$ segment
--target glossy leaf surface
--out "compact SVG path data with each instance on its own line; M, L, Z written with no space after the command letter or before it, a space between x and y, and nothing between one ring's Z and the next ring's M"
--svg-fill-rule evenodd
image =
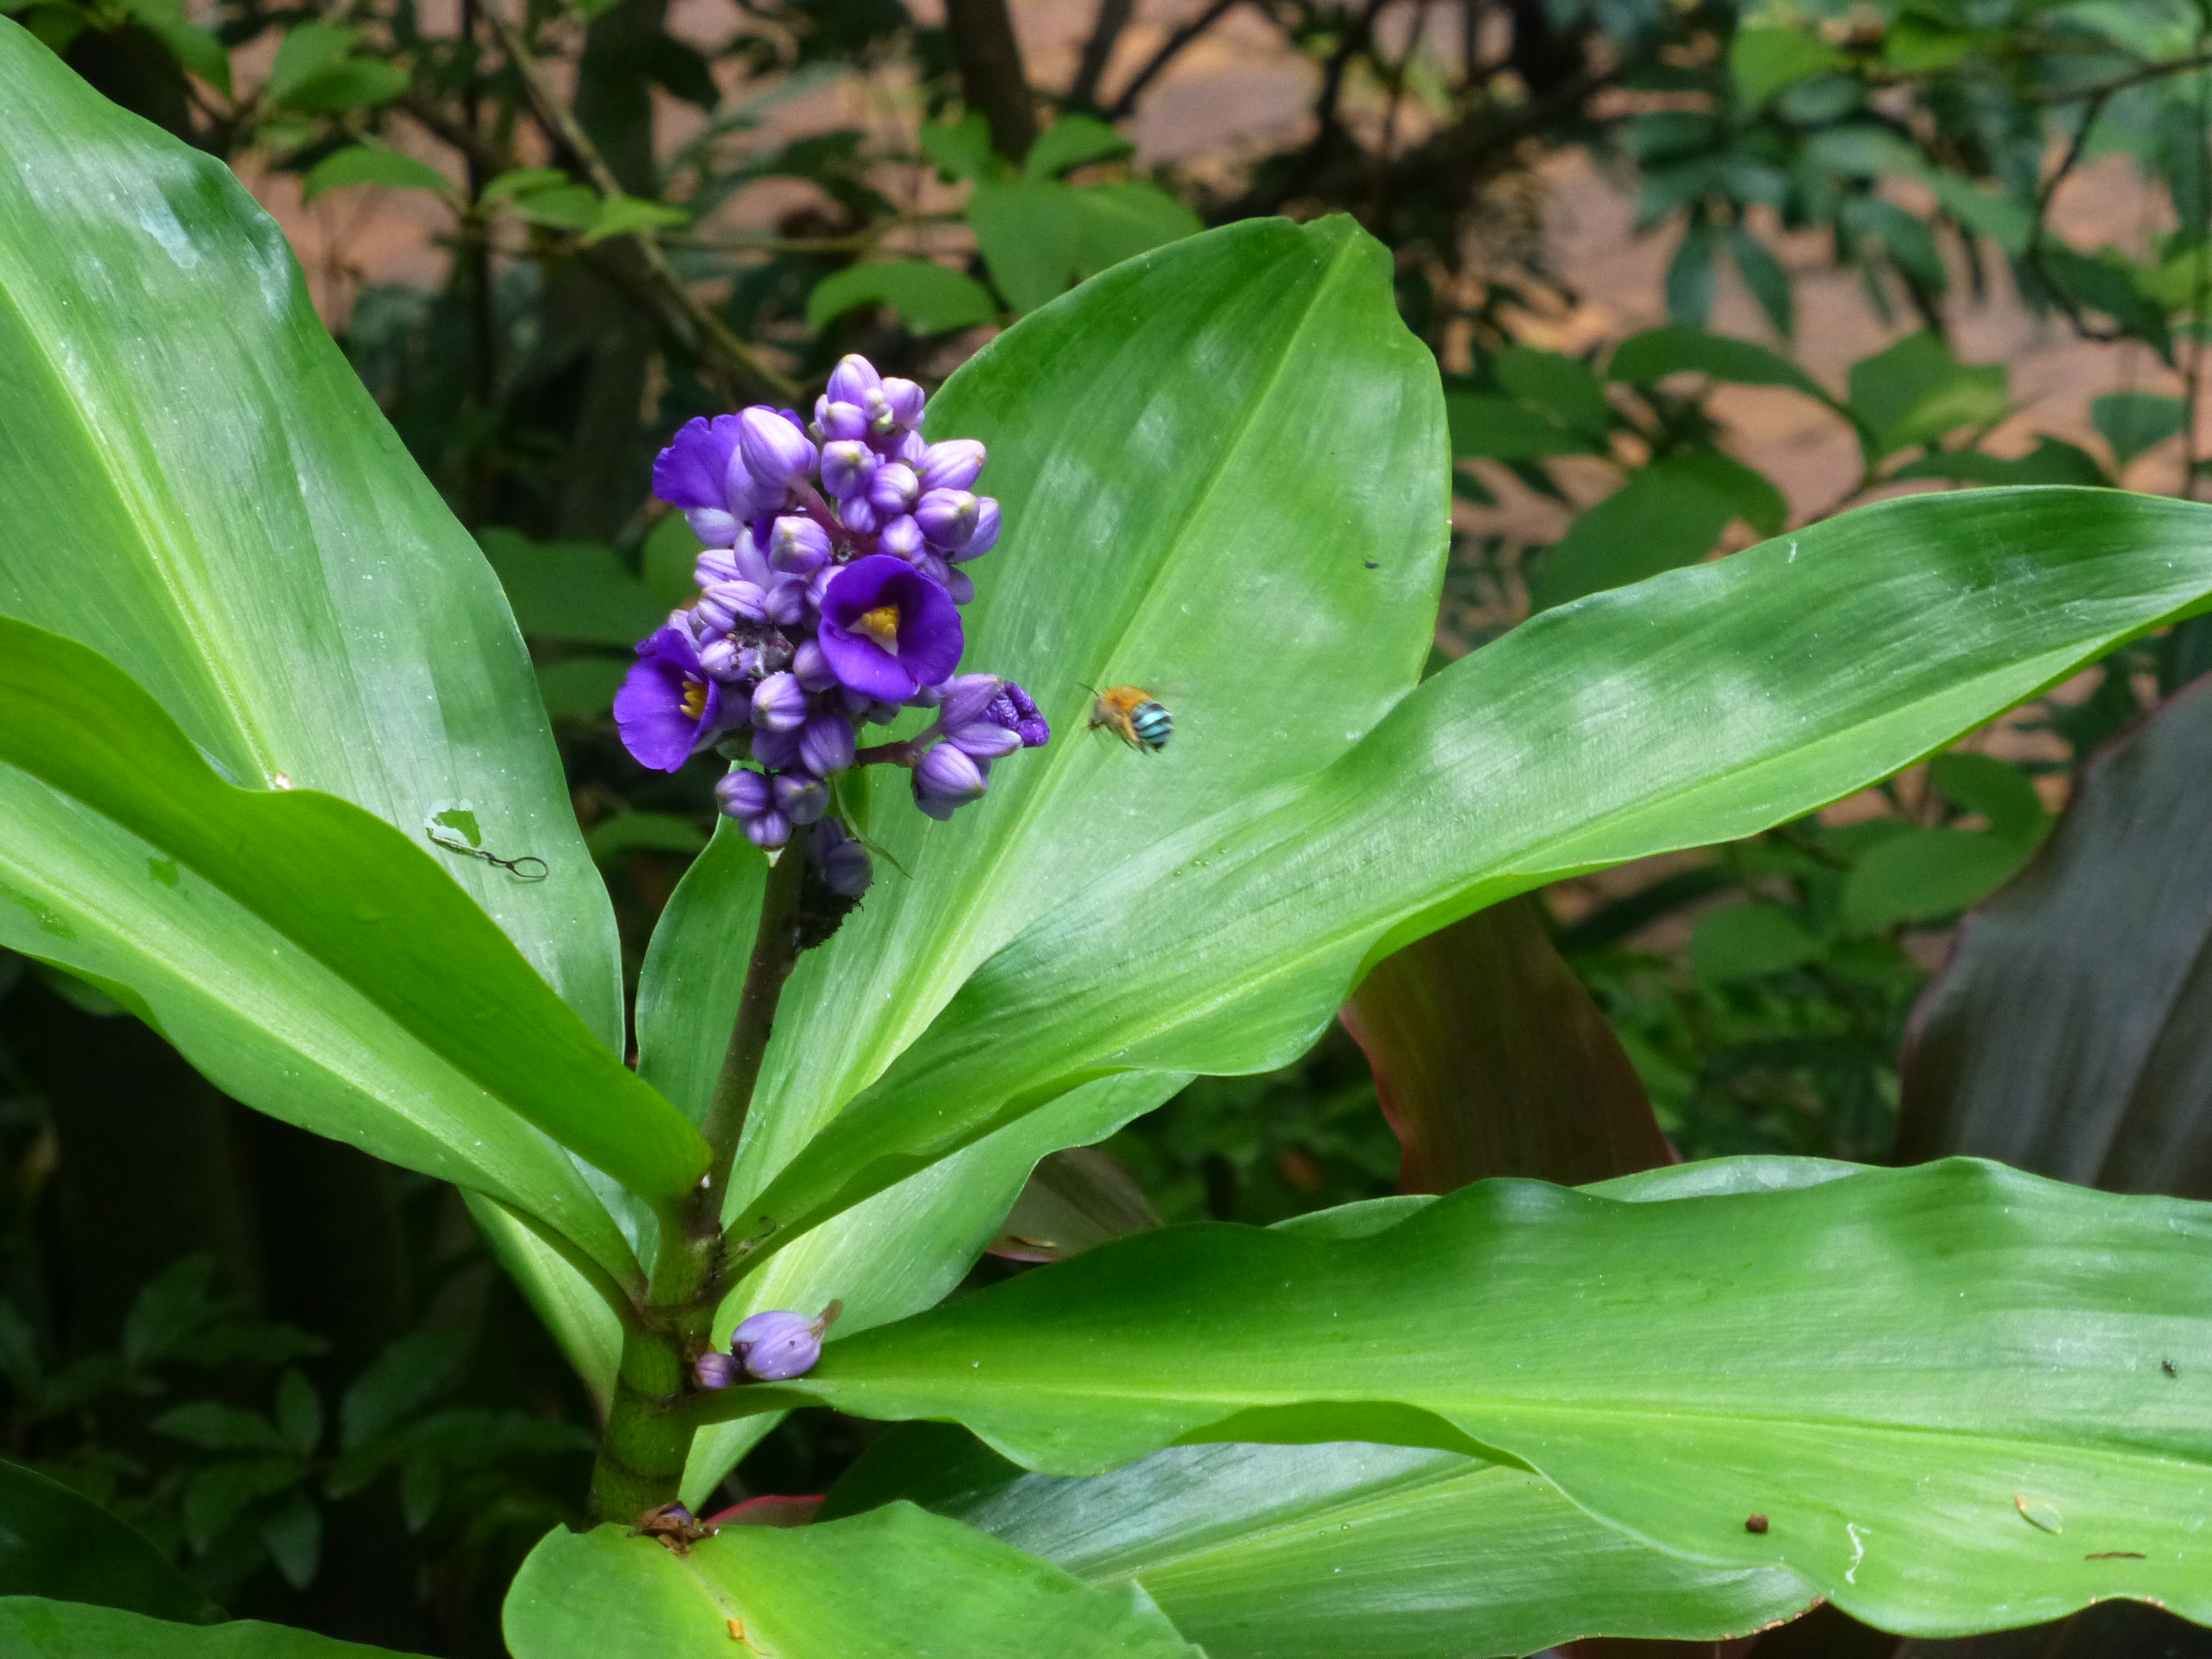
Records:
M76 642L0 617L0 798L16 832L0 846L10 908L33 951L130 987L164 1031L218 1083L284 1116L402 1164L494 1193L602 1250L610 1267L627 1260L620 1245L592 1239L607 1219L547 1134L638 1190L670 1201L685 1192L705 1164L705 1145L671 1106L632 1076L538 977L494 923L409 838L353 804L319 791L245 790L218 777L172 721L113 664ZM256 1067L288 1068L290 1095Z
M758 1188L928 1023L976 966L1037 917L1109 871L1135 868L1164 836L1338 758L1414 686L1428 648L1446 534L1446 442L1433 360L1398 321L1385 251L1345 219L1304 227L1255 220L1178 244L1118 267L1013 327L964 365L931 402L930 435L981 439L991 454L980 486L1002 499L1005 536L976 573L964 664L1014 677L1034 695L1055 728L1052 742L996 766L988 798L940 825L912 809L902 777L879 783L862 826L883 854L867 902L791 981L734 1179L740 1197ZM1094 686L1144 685L1177 713L1175 740L1155 756L1084 730Z
M815 1400L861 1415L954 1419L1025 1466L1065 1474L1094 1473L1179 1441L1363 1440L1429 1446L1524 1462L1591 1514L1670 1550L1719 1566L1783 1566L1848 1612L1887 1629L1941 1636L2054 1618L2101 1597L2155 1598L2183 1616L2212 1622L2212 1582L2200 1520L2212 1495L2212 1210L2178 1200L2094 1194L1980 1162L1953 1160L1904 1171L1872 1171L1793 1190L1638 1203L1519 1181L1478 1183L1362 1236L1205 1224L1129 1237L907 1321L830 1344L813 1373L741 1402L764 1408Z
M0 1597L0 1651L32 1659L402 1659L391 1650L344 1642L283 1625L245 1620L204 1625L174 1623L113 1608L25 1596Z
M221 1618L221 1612L140 1533L84 1496L35 1471L0 1459L0 1597L41 1597L118 1608L155 1618L200 1624Z
M1027 1473L947 1426L915 1423L887 1434L831 1494L825 1517L902 1496L988 1531L1096 1584L1134 1579L1211 1659L1448 1659L1529 1653L1586 1633L1714 1640L1802 1612L1813 1593L1785 1569L1716 1567L1673 1558L1595 1520L1529 1473L1440 1451L1347 1442L1300 1446L1232 1444L1170 1448L1101 1477L1070 1478Z
M1905 1049L1897 1153L1905 1160L1969 1151L2078 1183L2122 1191L2212 1196L2212 969L2204 947L2212 935L2212 825L2203 808L2212 766L2212 684L2198 682L2093 757L2057 829L2028 869L1967 917L1949 963L1923 995Z
M983 1533L904 1504L841 1522L808 1527L728 1526L679 1557L654 1541L607 1526L581 1535L556 1529L533 1550L509 1592L503 1626L513 1659L661 1659L698 1653L770 1654L779 1659L907 1659L920 1654L960 1655L960 1659L1197 1659L1193 1650L1139 1591L1095 1588Z
M1552 943L1534 899L1520 897L1463 919L1398 951L1376 966L1339 1014L1374 1068L1380 1104L1403 1147L1400 1192L1440 1193L1491 1176L1523 1176L1577 1185L1674 1162L1677 1157L1654 1116L1647 1094L1611 1026Z
M1059 1085L1122 1066L1231 1073L1278 1066L1307 1046L1370 963L1466 913L1562 874L1752 834L1887 776L2137 632L2195 605L2212 585L2212 510L2107 491L2031 490L1907 499L1860 511L1730 557L1548 612L1426 681L1349 753L1317 777L1253 793L1110 871L1036 922L977 972L923 1038L753 1206L782 1236L1020 1115Z

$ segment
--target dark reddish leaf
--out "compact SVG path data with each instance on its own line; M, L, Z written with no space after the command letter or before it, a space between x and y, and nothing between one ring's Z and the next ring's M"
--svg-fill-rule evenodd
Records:
M1923 992L1906 1039L1897 1155L1903 1162L1974 1153L2073 1182L2120 1191L2212 1198L2212 681L2199 681L2101 749L2082 771L2074 799L2051 837L2021 875L1967 916L1948 967Z
M1060 1260L1114 1238L1162 1226L1162 1222L1125 1166L1112 1156L1092 1147L1073 1147L1051 1153L1038 1164L988 1251L1012 1260L1039 1262Z
M1609 1024L1553 944L1534 899L1523 896L1471 916L1394 954L1375 969L1339 1014L1374 1069L1382 1108L1404 1148L1399 1186L1406 1192L1445 1192L1473 1180L1498 1176L1532 1177L1568 1185L1592 1182L1679 1160L1653 1115L1647 1095Z

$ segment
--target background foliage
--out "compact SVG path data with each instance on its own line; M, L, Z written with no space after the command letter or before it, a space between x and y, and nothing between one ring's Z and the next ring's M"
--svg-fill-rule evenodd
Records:
M484 550L527 635L588 847L616 899L626 973L714 822L704 776L645 777L623 757L607 713L628 643L689 589L690 532L646 501L651 455L684 418L804 386L848 349L935 384L1012 318L1134 252L1238 218L1350 213L1391 248L1401 313L1443 367L1464 513L1434 647L1440 664L1543 610L1903 488L2160 480L2192 495L2212 239L2210 13L2190 3L1686 6L1633 0L1269 0L1152 11L1101 0L1067 79L1036 85L999 4L956 0L928 20L889 0L745 0L704 27L658 0L433 10L384 0L323 6L10 0L14 16L105 94L259 181L296 179L302 200L415 204L434 218L444 279L353 294L341 337L364 385ZM127 1516L226 1606L425 1652L498 1652L497 1598L527 1548L579 1495L590 1408L445 1188L236 1108L98 988L10 957L0 964L0 1370L7 1453ZM1943 1081L1959 1007L2009 1008L2001 946L2069 900L2112 925L2100 954L2185 1007L2203 925L2080 821L2190 798L2190 683L2212 660L2202 621L2134 642L2039 705L1854 804L1751 838L1556 890L1520 909L1516 949L1565 962L1630 1061L1605 1086L1648 1097L1683 1156L1777 1150L1874 1161L1963 1147L2133 1191L2212 1192L2179 1058L2135 1078L2124 1157L2029 1136L1993 1146ZM1342 1029L1283 1072L1198 1082L1052 1181L1034 1182L974 1283L1019 1274L1039 1205L1091 1214L1102 1236L1158 1217L1268 1221L1363 1197L1498 1172L1534 1154L1441 1145L1442 1105L1355 1003ZM1548 158L1576 150L1634 189L1639 226L1672 241L1664 327L1573 350L1535 324L1575 289L1527 207ZM1306 119L1281 142L1170 168L1145 165L1125 134L1180 60L1256 17L1308 67ZM1995 288L2088 340L2155 357L2165 387L2099 398L2088 431L2019 441L2008 370L1956 354L1961 306ZM1809 514L1735 454L1715 395L1745 385L1784 390L1851 436L1862 466L1849 493ZM1811 237L1895 337L1831 386L1793 360L1798 280L1776 249ZM874 1431L817 1408L790 1418L741 1466L730 1494L825 1491ZM2141 246L2074 247L2049 222L2062 180L2104 157L2133 168L2158 217ZM1533 496L1568 510L1548 545L1500 534L1483 507ZM1760 341L1707 332L1732 281L1764 318ZM1922 996L1959 917L2001 889L1936 992ZM823 92L857 86L881 118L851 122ZM2108 896L2130 878L2152 893L2117 913ZM1497 1032L1462 1038L1507 1069Z

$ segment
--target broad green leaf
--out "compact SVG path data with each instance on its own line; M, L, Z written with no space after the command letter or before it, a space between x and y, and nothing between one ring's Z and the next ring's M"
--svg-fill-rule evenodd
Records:
M2065 814L2041 855L2012 885L1968 914L1949 964L1922 996L1904 1054L1898 1153L1908 1160L1969 1149L2064 1179L2125 1191L2212 1194L2212 1090L2206 1087L2208 1013L2212 996L2205 943L2212 932L2212 837L2202 807L2208 763L2212 763L2212 687L2200 681L2099 751L2082 773Z
M302 200L304 204L327 190L363 184L450 193L454 188L444 175L428 164L397 151L368 145L356 145L334 152L309 169L302 181Z
M490 572L319 325L283 236L222 166L119 111L15 29L0 22L0 124L22 165L0 180L0 360L19 366L0 417L0 610L116 654L226 776L256 785L283 779L357 802L418 845L433 815L464 812L477 828L461 845L545 861L545 879L531 883L448 845L435 855L612 1051L620 1042L620 964L605 892L583 849L517 633ZM0 905L0 938L124 990L212 1077L238 1097L400 1161L483 1185L567 1233L613 1272L626 1271L622 1236L567 1159L255 918L172 864L168 854L9 772L6 845L41 874L4 879L24 904ZM330 847L293 872L335 903L376 877ZM524 1020L543 1016L543 988L494 969ZM480 1040L511 1041L513 1019L504 1007Z
M140 1533L80 1494L30 1469L0 1459L0 1598L41 1596L60 1601L92 1603L156 1618L199 1624L221 1618L221 1612Z
M531 168L507 170L487 181L481 193L480 201L487 206L510 198L566 186L571 182L569 173L558 168Z
M1522 460L1560 454L1599 453L1604 446L1597 440L1564 429L1513 399L1495 394L1454 391L1446 396L1452 451L1454 457Z
M1516 346L1497 352L1491 365L1500 384L1510 396L1563 427L1594 439L1602 439L1611 429L1614 414L1599 380L1584 363L1561 353Z
M308 22L285 31L264 89L269 98L280 102L311 77L340 60L360 39L358 30L331 24Z
M755 1653L786 1659L905 1659L935 1653L976 1659L1198 1659L1141 1590L1096 1588L982 1532L902 1503L839 1522L804 1527L729 1526L678 1556L651 1541L607 1525L582 1535L556 1529L531 1552L508 1594L502 1624L513 1659L664 1659L688 1654Z
M1753 469L1716 450L1668 457L1633 474L1625 486L1580 515L1545 556L1530 583L1531 605L1539 611L1607 588L1620 587L1709 556L1729 523L1742 518L1768 535L1779 530L1788 510L1777 490Z
M1888 475L1892 480L1938 478L1986 486L2012 486L2049 484L2103 486L2112 481L2093 456L2071 442L2039 435L2036 448L2024 457L2002 458L1973 448L1940 450L1897 468Z
M1014 313L1027 313L1057 297L1066 289L1076 270L1084 227L1073 190L1052 179L978 182L971 194L966 213L993 282Z
M1944 796L1964 810L1981 813L1997 835L2031 841L2038 838L2050 822L2031 779L2019 766L1986 753L1958 749L1936 757L1929 764L1929 778Z
M1698 977L1711 983L1721 983L1775 973L1813 961L1823 954L1824 944L1783 906L1764 902L1727 906L1709 912L1699 920L1691 940L1691 960Z
M1387 253L1344 218L1304 227L1260 220L1219 230L1126 263L1001 335L961 369L931 403L930 435L980 438L991 455L980 486L1002 500L1006 531L998 549L972 565L980 592L967 613L967 666L1007 675L1030 689L1054 726L1052 742L996 766L988 798L941 825L913 810L899 777L864 803L865 833L881 849L875 887L828 947L808 954L787 988L734 1181L733 1208L758 1189L929 1023L976 967L1036 918L1108 873L1147 859L1165 836L1338 759L1414 685L1428 650L1447 531L1445 433L1433 359L1398 321ZM1143 684L1177 712L1175 740L1159 755L1139 754L1084 726L1095 687ZM1154 969L1126 973L1133 990Z
M1669 262L1663 284L1668 315L1673 326L1702 330L1709 318L1716 291L1715 257L1721 239L1719 229L1707 223L1693 223L1688 229Z
M1072 168L1128 155L1136 146L1109 124L1093 118L1077 114L1063 116L1038 137L1023 161L1023 176L1032 179L1052 179Z
M2135 458L2181 431L2186 422L2186 404L2179 398L2142 392L2123 391L2100 396L2091 405L2091 422L2112 448L2116 466L2124 470Z
M948 181L976 181L990 176L999 163L992 149L987 120L979 111L968 111L957 122L925 124L918 133L922 151Z
M617 1266L626 1258L605 1236L607 1217L544 1135L658 1203L679 1200L705 1167L705 1145L674 1108L635 1077L548 988L496 925L410 837L347 801L316 791L243 789L219 778L168 716L109 661L63 637L0 617L0 808L13 833L0 847L0 930L39 955L130 986L162 1030L217 1083L279 1116L531 1210ZM439 827L474 842L473 817L449 810ZM219 1042L250 1038L247 1052L220 1052Z
M1840 912L1846 926L1856 931L1872 931L1905 922L1929 920L1950 915L1981 900L2008 880L2027 859L2031 848L2015 839L1986 832L1942 828L1913 828L1884 839L1859 859L1845 881Z
M1465 1659L1465 1655L1525 1654L1586 1635L1710 1641L1743 1633L1802 1611L1813 1593L1786 1569L1717 1567L1670 1556L1592 1518L1529 1473L1440 1451L1348 1442L1302 1446L1231 1444L1171 1448L1100 1477L1071 1478L1027 1473L952 1427L919 1423L893 1428L833 1490L822 1513L828 1520L903 1497L987 1531L1098 1585L1135 1580L1211 1659Z
M1078 223L1075 269L1077 276L1087 277L1166 244L1199 233L1204 226L1195 213L1170 193L1140 180L1091 185L1072 191L1072 204Z
M1919 497L1875 505L1732 556L1545 613L1427 680L1346 756L1317 776L1258 789L1102 875L1038 919L977 971L925 1035L752 1205L748 1230L777 1223L777 1240L1024 1114L1068 1084L1123 1067L1229 1073L1274 1068L1305 1049L1370 963L1463 915L1563 874L1754 834L1885 778L2141 632L2201 605L2212 588L2212 511L2118 492L2048 489Z
M1339 1014L1372 1065L1381 1108L1404 1148L1399 1186L1403 1192L1443 1192L1485 1177L1516 1174L1576 1185L1673 1162L1676 1155L1659 1128L1642 1084L1604 1015L1552 943L1534 899L1522 897L1461 919L1378 963Z
M1824 388L1803 370L1764 346L1670 325L1635 335L1618 346L1608 360L1606 372L1612 380L1649 385L1679 372L1702 373L1716 380L1744 385L1786 386L1826 403L1833 403Z
M29 1596L0 1596L0 1650L35 1659L407 1659L391 1650L345 1642L283 1625L245 1620L211 1624L185 1624L116 1609Z
M491 529L480 537L485 556L498 575L521 631L527 636L560 641L628 646L666 621L666 608L622 565L611 547L588 542L535 543L513 530Z
M1910 445L1929 443L1961 427L1993 426L2010 412L2006 372L2001 365L1967 365L1959 364L1936 334L1924 330L1853 365L1849 374L1849 404L1866 427L1862 435L1869 465Z
M1752 27L1738 29L1729 48L1729 69L1739 101L1748 108L1756 108L1786 86L1840 65L1845 60L1834 48L1809 32L1786 28Z
M895 312L912 333L925 335L948 332L990 321L997 315L997 304L987 289L963 273L929 260L889 260L858 264L832 274L816 285L808 296L807 327L817 331L843 314L862 305L880 304Z
M1910 1170L1868 1172L1789 1191L1635 1203L1526 1182L1485 1182L1434 1201L1385 1230L1351 1239L1205 1224L1126 1238L902 1323L830 1343L815 1371L732 1403L764 1410L815 1402L866 1416L957 1420L1014 1460L1049 1473L1092 1474L1176 1442L1367 1439L1522 1462L1599 1519L1713 1566L1783 1567L1853 1616L1901 1633L1943 1637L2054 1618L2107 1596L2158 1599L2183 1617L2212 1621L2199 1520L2212 1498L2212 1421L2197 1402L2212 1363L2212 1209L2179 1200L2095 1194L1984 1163L1955 1160Z

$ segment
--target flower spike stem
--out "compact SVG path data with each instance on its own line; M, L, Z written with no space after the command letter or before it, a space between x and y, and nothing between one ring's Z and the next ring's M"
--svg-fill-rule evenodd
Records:
M812 827L799 826L769 873L750 963L728 1047L702 1129L713 1154L708 1175L686 1205L664 1217L643 1323L626 1329L615 1393L593 1475L592 1507L601 1520L630 1522L646 1511L676 1501L696 1422L682 1411L695 1358L712 1346L710 1324L723 1287L722 1205L731 1169L770 1039L780 995L801 952L800 903Z

